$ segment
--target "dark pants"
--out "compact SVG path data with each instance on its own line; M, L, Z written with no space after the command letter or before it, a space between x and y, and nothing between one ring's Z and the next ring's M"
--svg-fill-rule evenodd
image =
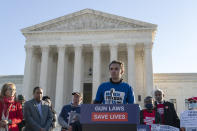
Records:
M72 128L72 131L82 131L82 127L79 121L75 121L75 122L71 124Z
M25 127L25 120L22 120L18 125L19 131L22 131L22 128Z

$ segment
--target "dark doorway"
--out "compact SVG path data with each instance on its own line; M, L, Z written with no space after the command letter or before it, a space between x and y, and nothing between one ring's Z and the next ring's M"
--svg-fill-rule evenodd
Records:
M83 88L83 104L90 104L92 101L92 83L84 83Z

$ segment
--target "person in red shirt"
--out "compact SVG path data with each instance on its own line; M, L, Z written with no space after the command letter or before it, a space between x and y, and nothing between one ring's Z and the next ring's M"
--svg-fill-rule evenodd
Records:
M144 100L144 105L145 109L141 110L140 115L140 124L142 124L149 125L151 129L151 125L154 124L159 124L161 120L161 118L159 114L159 113L154 110L154 101L152 97L151 96L147 96Z
M14 84L12 83L8 83L4 84L1 90L0 103L0 129L4 129L6 131L19 131L18 126L17 124L21 122L23 118L22 107L23 106L19 103L15 101L16 92L16 88Z
M155 109L160 115L162 119L161 124L173 126L179 128L180 128L180 119L178 117L174 107L174 104L164 100L164 94L162 90L158 89L154 92L155 98Z

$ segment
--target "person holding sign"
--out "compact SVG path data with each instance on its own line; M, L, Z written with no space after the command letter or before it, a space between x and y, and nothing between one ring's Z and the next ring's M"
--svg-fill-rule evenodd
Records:
M191 97L193 98L189 98L188 101L189 102L188 109L190 110L187 110L180 114L181 122L181 129L179 130L184 131L189 131L187 130L191 131L189 130L194 131L192 130L196 131L197 129L197 97Z
M145 109L141 110L140 113L140 124L150 125L149 126L151 127L152 124L159 124L161 122L161 118L159 113L154 110L154 101L152 97L151 96L147 96L144 100L144 105Z
M60 114L59 113L58 122L62 128L61 127L61 131L81 131L81 125L79 121L80 119L80 110L81 104L83 97L82 98L82 93L78 92L73 92L72 95L73 95L73 99L71 104L68 104L64 106L63 107Z
M135 98L134 100L134 95L132 87L128 84L124 82L123 81L122 76L124 73L124 65L122 62L114 60L109 65L109 72L111 77L109 81L107 82L102 83L99 87L97 91L96 98L94 102L94 104L102 104L100 103L107 104L134 104Z
M179 128L180 128L180 121L175 110L174 105L174 104L164 100L164 94L162 90L158 89L154 92L155 98L155 108L158 113L159 111L159 113L161 117L161 124L173 126Z

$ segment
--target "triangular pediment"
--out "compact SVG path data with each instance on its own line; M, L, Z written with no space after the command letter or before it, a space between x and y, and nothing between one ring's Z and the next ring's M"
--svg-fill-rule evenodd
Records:
M38 32L36 31L46 32L53 31L51 32L58 31L63 31L61 32L68 31L75 31L92 30L96 30L125 29L138 29L142 28L143 29L145 28L156 29L157 26L156 25L127 18L109 14L98 11L97 11L90 9L84 9L84 10L77 12L61 17L39 24L23 29L22 30L23 33L28 32Z

